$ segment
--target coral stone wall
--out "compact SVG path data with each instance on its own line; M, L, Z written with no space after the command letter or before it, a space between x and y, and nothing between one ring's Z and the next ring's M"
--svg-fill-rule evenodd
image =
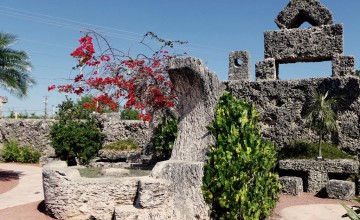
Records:
M56 122L56 120L28 119L2 119L0 122L0 147L6 141L17 140L20 145L28 145L33 148L41 150L44 156L50 156L54 154L54 151L50 145L49 134L52 124ZM145 149L149 144L153 133L148 124L141 121L120 120L120 119L118 114L105 114L98 116L101 123L102 131L105 135L105 144L113 142L117 140L132 139L142 148Z
M329 91L329 97L336 96L341 97L340 107L337 112L338 118L337 117L338 134L331 136L327 136L327 141L331 141L339 145L341 148L354 154L360 154L360 148L359 118L360 114L360 79L356 77L346 77L338 78L335 77L331 78L326 78L308 79L284 81L268 81L248 82L232 81L224 82L227 91L229 91L239 99L248 101L255 104L257 109L261 114L261 122L263 137L270 139L277 145L282 146L297 140L310 141L317 141L318 136L305 126L305 118L308 102L311 97L311 90L316 89L323 92Z

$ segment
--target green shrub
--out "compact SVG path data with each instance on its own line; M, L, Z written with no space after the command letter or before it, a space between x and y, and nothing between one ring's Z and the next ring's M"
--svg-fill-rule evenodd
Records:
M276 150L271 142L263 140L261 136L258 124L259 120L259 115L256 111L254 106L245 102L239 101L229 93L225 93L220 99L216 109L216 120L208 127L216 139L215 145L210 147L208 162L205 164L202 190L206 202L210 205L211 213L211 217L215 219L257 219L264 219L270 215L270 210L274 208L278 199L278 193L280 186L278 182L278 175L274 173L275 164L277 159Z
M317 158L318 154L318 143L300 142L299 141L284 147L279 150L279 159L313 159ZM327 159L355 159L355 157L344 152L337 148L335 145L327 143L323 143L322 146L322 156Z
M101 147L103 142L104 136L98 128L98 123L95 118L91 115L89 111L84 110L82 106L74 103L70 100L65 100L59 107L59 111L58 115L59 119L57 123L54 123L50 131L50 136L51 144L55 150L56 155L63 160L67 160L69 165L73 163L74 157L78 159L80 163L87 164L97 153Z
M166 116L162 118L162 122L158 125L154 132L153 145L154 149L160 160L166 160L170 158L174 142L177 136L178 128L178 123L174 116L172 116L169 112Z
M121 119L124 120L140 120L138 116L139 116L139 112L137 110L125 109L121 112Z
M32 147L26 146L22 146L22 147L18 145L17 141L14 140L9 142L5 142L3 149L1 151L1 157L2 157L4 161L9 162L32 163L38 163L41 156L41 155L40 151L30 148Z
M129 139L125 140L120 140L113 143L108 144L103 147L103 149L116 150L120 151L124 151L139 150L140 149L137 143L136 143L132 140Z

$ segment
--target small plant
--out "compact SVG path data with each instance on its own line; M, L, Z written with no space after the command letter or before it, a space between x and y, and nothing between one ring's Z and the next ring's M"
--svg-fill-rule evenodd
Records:
M318 153L318 143L300 142L299 141L284 147L279 150L279 159L312 159L317 157ZM327 143L322 144L322 156L329 159L355 159L355 157L342 151L335 146L335 145Z
M202 190L206 202L210 205L212 219L249 219L253 220L264 219L270 215L270 210L274 208L278 199L278 193L280 186L278 180L278 176L274 171L277 158L276 149L271 142L263 140L261 137L259 125L259 115L256 111L254 106L245 102L239 101L229 93L225 93L221 98L216 108L216 119L208 128L216 139L215 145L211 146L208 161L204 168L204 173Z
M358 209L354 210L351 208L343 204L341 204L345 209L347 213L345 216L342 217L348 216L351 220L360 220L360 215L359 217L360 209L359 207L355 207ZM360 202L360 199L358 198L354 199L358 202Z
M19 144L14 140L13 140L9 142L5 142L3 149L1 151L1 156L5 162L10 162L31 163L38 163L41 156L41 155L40 151L30 148L32 147L26 146L19 146Z
M156 153L161 159L162 160L166 160L170 158L175 139L176 139L178 130L178 125L177 121L174 116L172 116L169 112L167 115L162 118L162 121L155 130L154 135L153 142L153 146Z
M103 147L103 149L111 150L124 151L136 151L140 150L140 148L137 143L136 143L132 140L129 139L125 140L120 140L113 143L108 144Z
M311 98L306 118L306 122L312 130L313 129L319 136L318 151L318 159L323 159L322 154L321 143L325 135L329 133L335 132L337 131L336 122L336 115L333 109L337 107L338 98L336 97L328 98L328 92L324 95L314 89L312 92L312 98Z

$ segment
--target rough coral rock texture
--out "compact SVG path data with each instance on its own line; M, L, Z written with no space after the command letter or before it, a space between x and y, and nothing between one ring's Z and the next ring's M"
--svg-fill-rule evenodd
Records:
M214 117L214 109L223 90L222 85L216 74L209 71L198 58L178 58L170 61L169 68L169 76L174 85L176 93L178 97L178 103L177 108L180 114L178 129L178 135L173 147L171 159L175 160L192 161L205 161L208 149L208 145L213 142L213 138L206 127L210 124Z
M141 163L141 152L137 151L123 151L108 149L103 149L98 152L98 156L102 161L115 162L120 161L125 162L134 163L138 162Z
M329 180L329 181L326 187L326 190L329 198L345 200L350 200L354 198L355 196L355 192L356 186L355 188L355 183L353 182L338 180Z
M335 77L346 76L351 75L355 75L355 59L353 56L349 56L337 55L333 57L332 64L332 76Z
M229 80L235 80L250 81L251 79L251 64L250 53L247 51L234 51L229 54Z
M291 0L287 6L280 12L275 21L279 28L284 29L298 28L305 22L307 22L314 26L329 25L333 23L333 18L332 13L317 0Z
M140 178L139 182L137 198L135 202L135 206L137 207L149 209L152 208L157 208L161 207L164 203L170 196L169 190L170 186L169 182L165 180L159 179L154 180L153 178L147 177L149 178L145 177L141 179Z
M168 206L171 202L168 201L172 195L168 188L169 183L164 180L159 180L148 177L134 177L112 178L88 178L80 177L79 172L76 168L67 167L65 162L61 161L56 161L46 164L43 168L43 177L44 193L46 210L52 215L58 219L112 219L116 207L131 206L138 205L137 210L140 208L150 208L154 207L161 209Z
M208 218L208 208L203 198L201 190L203 171L203 164L206 158L209 144L213 143L214 139L206 128L214 118L214 110L219 98L223 91L223 87L215 74L210 72L203 64L200 60L192 58L178 58L171 61L169 68L169 73L172 83L173 81L179 100L178 107L180 118L178 135L173 148L172 155L170 160L158 163L154 168L151 175L155 178L165 179L171 182L170 188L174 194L173 200L175 212L179 214L179 219L183 219Z
M114 214L112 219L115 220L174 220L179 219L174 211L173 211L169 208L165 208L143 209L139 209L133 206L120 206L115 208ZM170 206L171 208L171 204L167 204Z
M141 148L145 150L150 143L153 133L153 132L148 123L145 123L141 121L127 120L121 120L118 113L110 113L108 114L104 114L98 115L98 119L99 119L102 127L102 131L105 135L104 144L115 142L118 140L122 140L131 139L135 141Z
M298 177L288 176L284 176L279 178L279 183L280 183L282 187L281 190L283 194L287 194L295 196L300 195L302 192L303 194L303 182L302 178Z
M354 160L343 159L331 160L306 160L279 160L279 169L284 171L301 171L307 175L303 178L308 182L304 182L305 187L305 191L310 192L316 193L325 188L329 180L329 173L352 174L358 173L359 167L359 162Z
M50 129L52 125L55 121L54 120L32 119L4 119L0 121L0 145L7 141L8 142L14 140L16 140L18 144L22 146L26 145L41 151L43 156L50 156L54 155L54 150L50 145L50 141L48 136Z
M325 137L325 141L335 143L342 149L353 154L360 154L360 136L359 132L360 106L360 79L356 77L350 77L306 79L283 81L238 82L234 81L224 82L227 90L240 100L247 101L256 105L256 109L261 115L261 121L260 123L263 137L273 141L273 143L279 146L284 146L295 141L308 141L316 142L318 137L312 130L307 128L305 121L307 111L307 107L312 96L310 92L314 89L324 93L329 90L329 97L338 96L342 98L337 111L337 126L338 130L337 134L329 135Z
M45 157L54 155L54 150L50 144L49 134L52 124L56 122L56 120L30 119L2 119L0 122L0 147L6 141L17 140L20 145L27 145L32 147L32 148L40 150ZM146 152L148 147L151 145L151 140L153 132L149 125L140 121L136 121L120 120L118 114L103 114L100 116L102 131L105 135L105 143L109 143L121 140L132 139L142 148L142 152Z
M275 59L271 58L268 58L263 61L259 61L255 66L255 71L256 81L267 80L267 81L271 80L275 80L278 78L277 73L277 71Z
M330 25L300 29L288 29L273 31L268 31L264 32L265 58L274 58L277 63L309 62L328 61L332 59L332 57L338 54L343 54L343 49L344 45L343 38L343 28L342 24L336 24L334 25Z

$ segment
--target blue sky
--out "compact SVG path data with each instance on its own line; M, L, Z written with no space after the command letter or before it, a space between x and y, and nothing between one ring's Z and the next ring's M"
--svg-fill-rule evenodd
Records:
M228 55L230 51L239 50L247 50L251 53L253 80L255 63L263 59L263 30L277 30L274 20L278 14L287 4L288 0L267 1L263 0L230 0L226 1L200 0L184 0L180 1L158 0L114 0L100 1L86 0L1 0L0 5L1 31L12 33L18 36L19 40L13 48L24 50L30 54L34 68L32 74L38 83L35 87L30 89L30 96L24 100L20 100L0 88L0 95L5 95L9 97L9 102L3 107L6 115L11 110L30 113L34 112L38 115L44 115L44 96L48 96L48 114L51 115L52 109L64 100L64 94L47 91L47 86L54 84L63 84L69 81L64 80L76 74L70 72L76 61L68 55L78 46L81 29L92 29L98 32L108 32L107 38L113 46L123 50L138 48L138 43L145 32L151 31L164 38L169 39L189 41L188 45L178 48L179 52L186 52L191 56L198 57L204 61L211 71L215 71L221 80L227 80L228 64ZM360 0L322 0L321 2L332 11L335 23L343 23L345 35L345 54L360 58L360 27L358 23L360 19ZM319 77L326 77L331 75L331 62L319 63L280 65L280 79L288 79Z

